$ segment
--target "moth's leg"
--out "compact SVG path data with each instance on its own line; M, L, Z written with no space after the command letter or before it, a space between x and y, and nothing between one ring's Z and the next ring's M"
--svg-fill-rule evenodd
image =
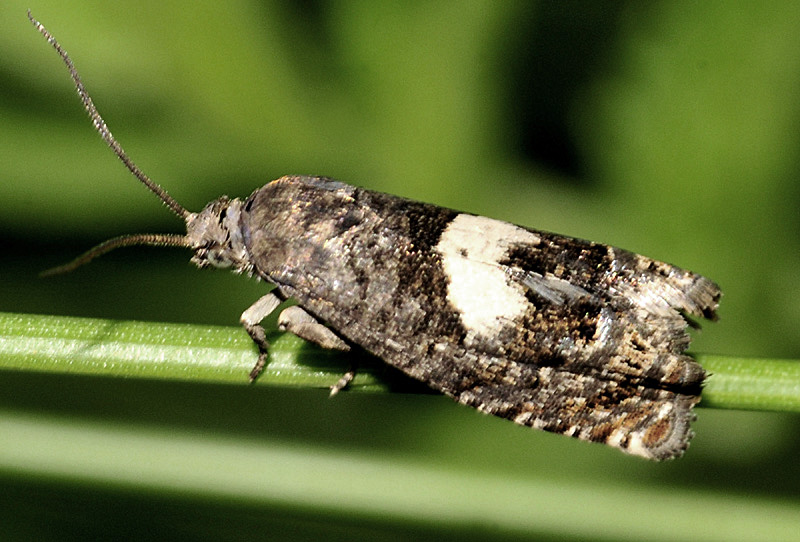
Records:
M296 305L288 307L281 312L278 319L278 326L280 330L289 332L305 340L316 344L324 348L345 351L350 351L350 346L341 339L329 328L319 322L302 308Z
M318 321L299 306L291 306L282 311L278 320L279 329L290 332L299 337L327 349L350 351L350 346L339 337L330 329ZM352 368L342 376L338 382L331 387L331 395L335 395L349 384L355 376L355 370Z
M276 292L270 292L260 298L246 310L241 315L240 320L246 331L257 346L259 350L259 356L257 361L249 376L251 382L254 381L263 370L266 364L268 349L269 345L266 339L266 334L264 328L259 324L262 320L276 309L284 300Z

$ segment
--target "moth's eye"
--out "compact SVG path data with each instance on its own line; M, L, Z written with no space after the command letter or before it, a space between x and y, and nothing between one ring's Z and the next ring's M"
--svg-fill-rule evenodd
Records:
M227 252L223 247L215 246L208 249L206 254L206 258L209 263L215 267L220 268L226 268L231 266L232 262L228 257Z

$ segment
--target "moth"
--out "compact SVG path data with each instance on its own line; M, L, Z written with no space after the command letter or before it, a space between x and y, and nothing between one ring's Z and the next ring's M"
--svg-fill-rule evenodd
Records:
M115 248L136 244L191 248L196 266L226 268L266 281L275 287L242 313L241 322L260 352L249 379L255 379L267 363L268 345L261 321L290 297L298 303L280 312L278 327L325 348L347 351L356 346L461 403L520 424L612 446L634 455L662 461L683 454L692 435L693 406L698 403L706 373L687 354L689 317L714 318L721 292L714 282L697 274L614 247L558 235L359 188L324 177L285 176L256 190L246 199L218 198L199 212L189 212L134 164L112 135L96 109L68 55L48 31L28 13L29 19L61 56L96 130L130 171L186 223L187 234L131 235L108 240L51 273L65 272ZM349 370L332 388L332 394L346 387L355 373Z

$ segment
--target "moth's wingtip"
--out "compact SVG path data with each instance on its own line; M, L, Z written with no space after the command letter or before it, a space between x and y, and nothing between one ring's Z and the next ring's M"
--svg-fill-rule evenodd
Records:
M711 320L715 320L718 318L717 311L722 294L721 288L713 281L701 276L696 284L695 292L696 290L695 298L702 312L703 316Z
M689 315L703 318L712 321L718 321L718 316L717 311L722 293L720 287L712 280L700 275L694 275L690 283L681 289L683 296L683 301L679 310L685 311Z

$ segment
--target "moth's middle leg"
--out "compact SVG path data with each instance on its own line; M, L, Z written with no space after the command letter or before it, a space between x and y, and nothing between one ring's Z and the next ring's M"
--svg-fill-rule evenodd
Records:
M339 337L329 328L321 323L299 306L292 306L283 310L279 316L278 323L279 329L290 332L303 339L318 345L324 348L342 351L350 351L350 346ZM351 368L331 388L331 395L335 395L349 384L355 376L355 369Z

